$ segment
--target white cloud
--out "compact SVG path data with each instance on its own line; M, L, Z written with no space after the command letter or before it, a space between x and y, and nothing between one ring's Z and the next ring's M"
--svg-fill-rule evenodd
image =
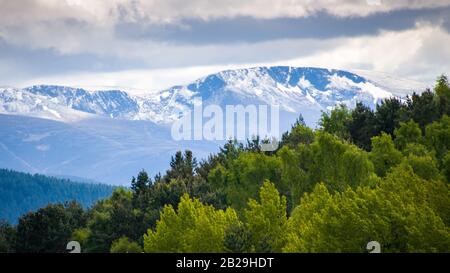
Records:
M117 58L133 58L151 62L148 58L153 53L158 54L163 47L162 53L170 51L173 45L167 42L157 42L150 40L141 40L137 41L118 38L114 28L119 24L126 22L134 22L140 25L157 24L182 24L181 19L197 19L206 20L221 18L233 18L237 16L247 16L257 18L305 17L314 15L320 12L326 12L332 15L344 17L355 17L404 9L411 9L430 8L450 5L450 0L432 0L428 1L412 0L398 0L394 1L378 0L253 0L246 1L238 0L158 0L85 0L24 0L18 1L0 0L0 39L13 46L35 49L51 49L62 55L79 54L94 54L100 56L113 56ZM378 1L380 5L373 5Z
M155 90L181 83L224 69L262 65L274 65L317 66L350 69L365 69L382 71L430 82L440 73L450 73L450 48L443 45L450 44L449 33L439 26L420 24L415 28L403 31L383 31L376 35L347 38L270 40L263 42L198 45L192 44L177 44L161 41L122 39L116 36L114 29L117 24L125 22L137 22L141 24L179 24L181 19L194 18L205 20L243 16L260 18L303 17L325 12L337 16L365 16L379 12L386 12L408 8L412 9L429 8L450 5L450 0L438 0L424 1L414 0L380 1L380 5L372 5L378 0L370 0L371 5L365 0L285 0L251 0L247 1L237 0L189 0L112 0L108 1L54 0L24 0L18 1L0 0L0 40L18 49L52 49L59 55L89 54L128 64L138 63L140 67L147 68L109 72L100 72L81 71L68 75L66 71L46 77L38 77L24 73L28 79L17 81L10 73L0 84L23 85L45 83L84 86L125 86L138 89ZM13 58L4 58L0 63L0 71L22 70ZM99 61L99 67L103 69L104 64Z
M0 24L14 24L74 18L88 22L106 25L115 23L120 20L129 21L145 21L163 23L173 22L185 18L200 18L205 20L216 18L243 16L249 16L259 18L299 17L310 16L322 11L338 16L366 16L370 14L381 12L387 12L405 8L414 9L445 6L450 4L449 0L431 0L427 1L415 0L398 0L394 1L380 0L251 0L244 1L240 0L149 0L58 0L24 0L18 1L0 0L1 11Z
M337 41L335 46L326 50L315 53L309 56L286 61L285 63L296 65L310 65L340 68L349 69L362 69L385 72L429 83L432 83L437 76L442 73L450 75L450 47L446 46L450 44L450 34L440 27L423 24L418 24L416 28L409 30L399 32L389 31L382 32L377 36L369 36L365 37L349 38Z
M105 73L87 73L64 75L42 78L33 78L21 83L21 86L36 84L56 84L89 87L93 89L104 89L114 86L122 88L126 87L138 92L159 90L173 85L187 83L196 79L222 70L265 65L267 66L276 65L309 66L348 69L361 69L381 71L431 84L438 75L442 73L450 74L450 48L442 45L450 45L450 34L438 26L419 24L413 29L399 32L385 31L376 36L367 36L352 38L342 38L326 40L294 40L276 41L252 44L244 44L221 46L205 46L201 47L161 49L164 54L161 60L182 57L185 52L190 52L191 60L187 56L180 68L132 70ZM189 63L195 64L195 58L201 55L215 65L189 65ZM225 62L226 58L242 60L242 62L229 63ZM272 59L267 59L268 54L276 51L280 53L272 55ZM294 55L283 55L284 52L295 53Z

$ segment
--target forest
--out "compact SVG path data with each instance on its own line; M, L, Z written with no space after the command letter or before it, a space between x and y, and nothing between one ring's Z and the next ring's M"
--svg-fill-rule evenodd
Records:
M390 98L383 101L373 110L360 103L352 109L342 105L322 114L319 128L314 130L305 126L301 117L281 139L279 148L271 153L259 150L260 138L243 143L230 140L216 153L199 162L190 151L177 152L171 159L169 168L165 173L150 175L143 170L133 177L130 189L116 188L110 198L100 200L87 210L75 202L51 205L23 215L15 226L5 222L0 225L0 252L67 252L66 245L71 240L79 241L82 252L137 253L168 252L222 252L241 253L306 252L367 252L366 246L369 241L380 242L382 252L450 252L450 201L449 197L450 163L450 86L446 76L440 76L433 89L413 94L405 99Z
M70 180L36 174L31 174L5 169L0 169L0 220L4 220L16 224L19 217L28 212L36 210L51 203L55 203L76 200L85 208L89 207L99 200L110 196L114 190L114 187L108 185L97 183L81 183Z

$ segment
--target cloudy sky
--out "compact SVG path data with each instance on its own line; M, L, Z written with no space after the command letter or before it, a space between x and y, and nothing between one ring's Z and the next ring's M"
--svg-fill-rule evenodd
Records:
M202 76L225 69L270 65L312 66L345 69L363 69L383 72L432 84L437 75L444 73L450 76L450 0L395 0L276 0L110 0L0 0L0 86L8 85L20 87L35 84L60 84L95 88L109 86L126 87L138 90L157 90L176 84L182 84Z

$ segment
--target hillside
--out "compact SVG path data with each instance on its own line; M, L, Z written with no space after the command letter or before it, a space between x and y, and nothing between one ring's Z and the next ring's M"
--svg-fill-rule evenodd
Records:
M67 201L76 200L85 207L89 207L100 199L109 197L113 191L114 187L102 184L95 184L79 183L42 175L35 175L3 169L0 169L0 219L15 223L20 216L26 213L45 206L51 203L63 202Z

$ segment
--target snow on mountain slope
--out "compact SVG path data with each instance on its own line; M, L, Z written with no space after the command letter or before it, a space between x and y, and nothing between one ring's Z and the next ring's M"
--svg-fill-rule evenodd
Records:
M404 96L408 93L417 90L418 84L413 82L410 89L406 81L402 82L401 91L397 85L390 88L388 84L378 83L347 71L328 69L279 66L277 67L259 67L224 71L204 77L187 85L173 87L148 96L141 101L140 118L148 116L154 117L154 121L168 123L178 117L177 112L184 109L190 109L194 98L202 98L205 105L214 103L223 106L227 104L255 104L280 105L282 111L297 115L301 113L308 125L314 126L319 118L321 111L328 110L341 102L352 108L359 100L372 108L384 98L395 96Z
M60 104L59 102L45 95L34 94L24 90L9 87L7 88L0 88L0 113L22 115L57 120L67 122L71 122L91 117L91 114L81 111L77 111Z
M51 86L40 85L22 89L25 91L34 94L49 97L50 101L56 104L63 105L72 109L88 113L108 116L112 118L122 118L129 119L133 117L139 110L137 106L136 101L125 92L116 90L93 92L78 88L65 87L59 86Z
M65 120L67 109L119 119L134 120L147 120L167 125L179 118L180 112L192 108L194 99L202 98L204 105L216 104L222 107L231 104L280 105L281 111L296 116L301 113L309 126L314 126L320 116L321 111L328 110L341 102L351 107L355 105L358 100L373 108L382 99L392 96L404 97L406 94L423 90L426 86L419 83L395 78L385 74L363 71L365 77L347 71L317 68L278 66L276 67L258 67L246 69L229 70L210 75L183 86L175 86L158 92L140 96L134 96L120 90L102 91L89 91L79 88L40 85L22 89L4 88L0 89L0 113L11 113Z

